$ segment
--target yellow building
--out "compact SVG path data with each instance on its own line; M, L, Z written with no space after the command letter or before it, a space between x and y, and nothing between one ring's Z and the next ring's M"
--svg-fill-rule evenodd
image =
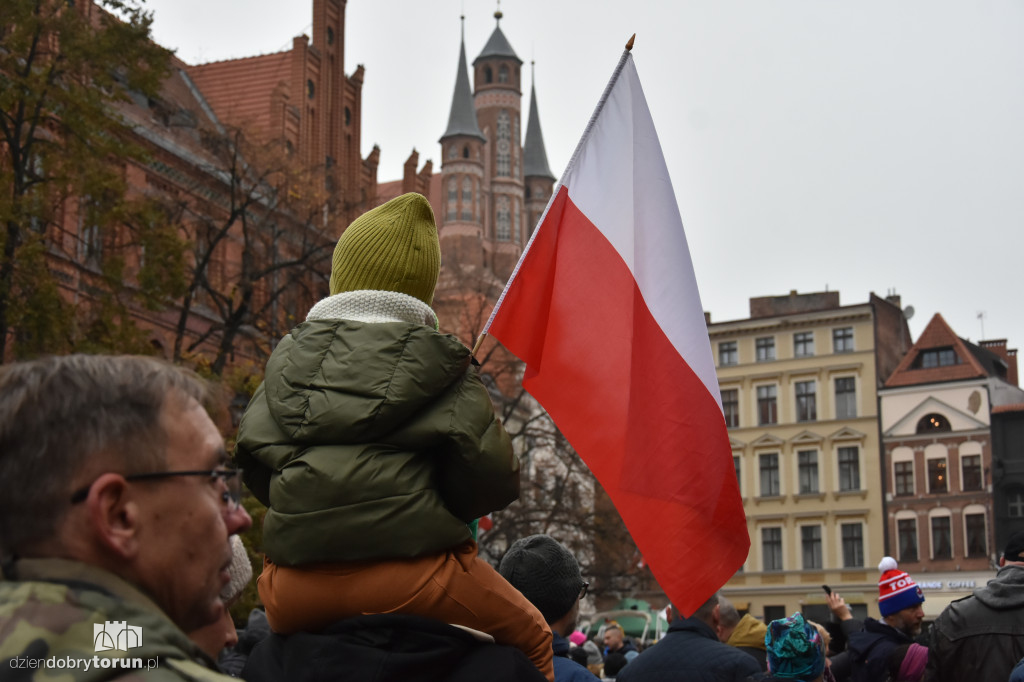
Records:
M838 292L798 294L794 291L787 296L751 298L749 319L708 324L752 547L745 565L722 590L736 606L768 621L801 610L812 620L828 620L823 584L842 594L857 616L876 615L878 567L886 545L880 458L877 391L911 345L910 334L896 295L884 300L872 293L867 303L841 307Z

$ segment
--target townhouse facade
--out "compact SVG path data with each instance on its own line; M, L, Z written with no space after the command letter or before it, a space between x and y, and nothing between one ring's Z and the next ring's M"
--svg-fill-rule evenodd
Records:
M935 315L880 392L881 424L884 453L886 523L891 555L900 562L900 568L914 575L926 594L925 616L935 618L950 601L968 595L994 576L1002 545L997 540L995 510L993 504L994 462L1006 459L997 456L993 431L994 417L1000 409L1024 403L1024 392L1018 388L1016 351L1008 348L1005 340L974 342L958 337L939 314ZM1008 533L1000 538L1004 544Z
M872 293L867 303L841 306L838 292L791 293L787 296L751 298L749 319L707 324L751 542L751 550L745 565L722 590L740 608L768 621L801 610L809 617L822 622L829 618L822 584L843 594L856 616L878 615L868 607L877 598L877 564L886 553L877 392L910 346L910 334L897 295L881 298Z

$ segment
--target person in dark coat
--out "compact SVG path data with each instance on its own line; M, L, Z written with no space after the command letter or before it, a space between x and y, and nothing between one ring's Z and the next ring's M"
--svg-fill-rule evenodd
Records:
M551 630L555 682L594 682L597 678L584 666L569 657L570 643L567 638L575 629L578 620L580 600L585 596L588 584L583 580L578 562L570 550L550 536L541 534L520 539L511 546L501 560L498 571L510 584L521 592L541 613Z
M617 677L618 682L674 682L680 680L691 682L740 682L761 674L760 666L754 658L746 653L719 641L716 633L720 619L719 595L715 593L689 618L681 617L674 608L669 607L671 623L667 634L656 644L647 648L621 671Z
M882 573L879 583L879 610L883 617L881 621L870 618L865 619L863 631L850 633L848 648L852 682L874 682L886 679L889 655L900 645L914 643L914 639L920 632L924 615L922 607L925 598L920 588L908 574L898 569L897 563L892 557L884 557L878 568Z
M431 619L405 614L374 614L342 620L317 633L302 632L286 636L274 633L255 646L240 676L247 682L323 682L329 680L343 680L347 682L462 682L543 682L546 678L518 648L493 644L493 638L478 632L472 632Z
M1000 561L1000 568L994 579L984 587L975 590L973 595L952 602L940 615L930 631L930 653L927 668L927 679L942 682L973 679L1007 680L1016 663L1024 654L1024 532L1017 532L1010 537Z

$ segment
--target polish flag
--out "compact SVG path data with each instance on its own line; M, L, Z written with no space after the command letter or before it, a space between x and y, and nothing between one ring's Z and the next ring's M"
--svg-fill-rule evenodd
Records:
M707 330L685 234L664 157L630 52L625 51L561 180L485 329L526 364L523 386L541 403L610 496L660 586L680 611L690 615L740 568L748 555L749 541Z

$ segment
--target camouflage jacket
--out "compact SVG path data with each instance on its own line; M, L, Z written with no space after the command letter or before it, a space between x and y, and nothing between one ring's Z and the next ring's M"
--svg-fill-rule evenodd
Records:
M71 682L91 682L105 680L163 682L231 680L217 671L214 664L167 617L147 596L115 575L93 566L61 559L23 559L15 564L17 581L0 581L0 680L57 680Z

